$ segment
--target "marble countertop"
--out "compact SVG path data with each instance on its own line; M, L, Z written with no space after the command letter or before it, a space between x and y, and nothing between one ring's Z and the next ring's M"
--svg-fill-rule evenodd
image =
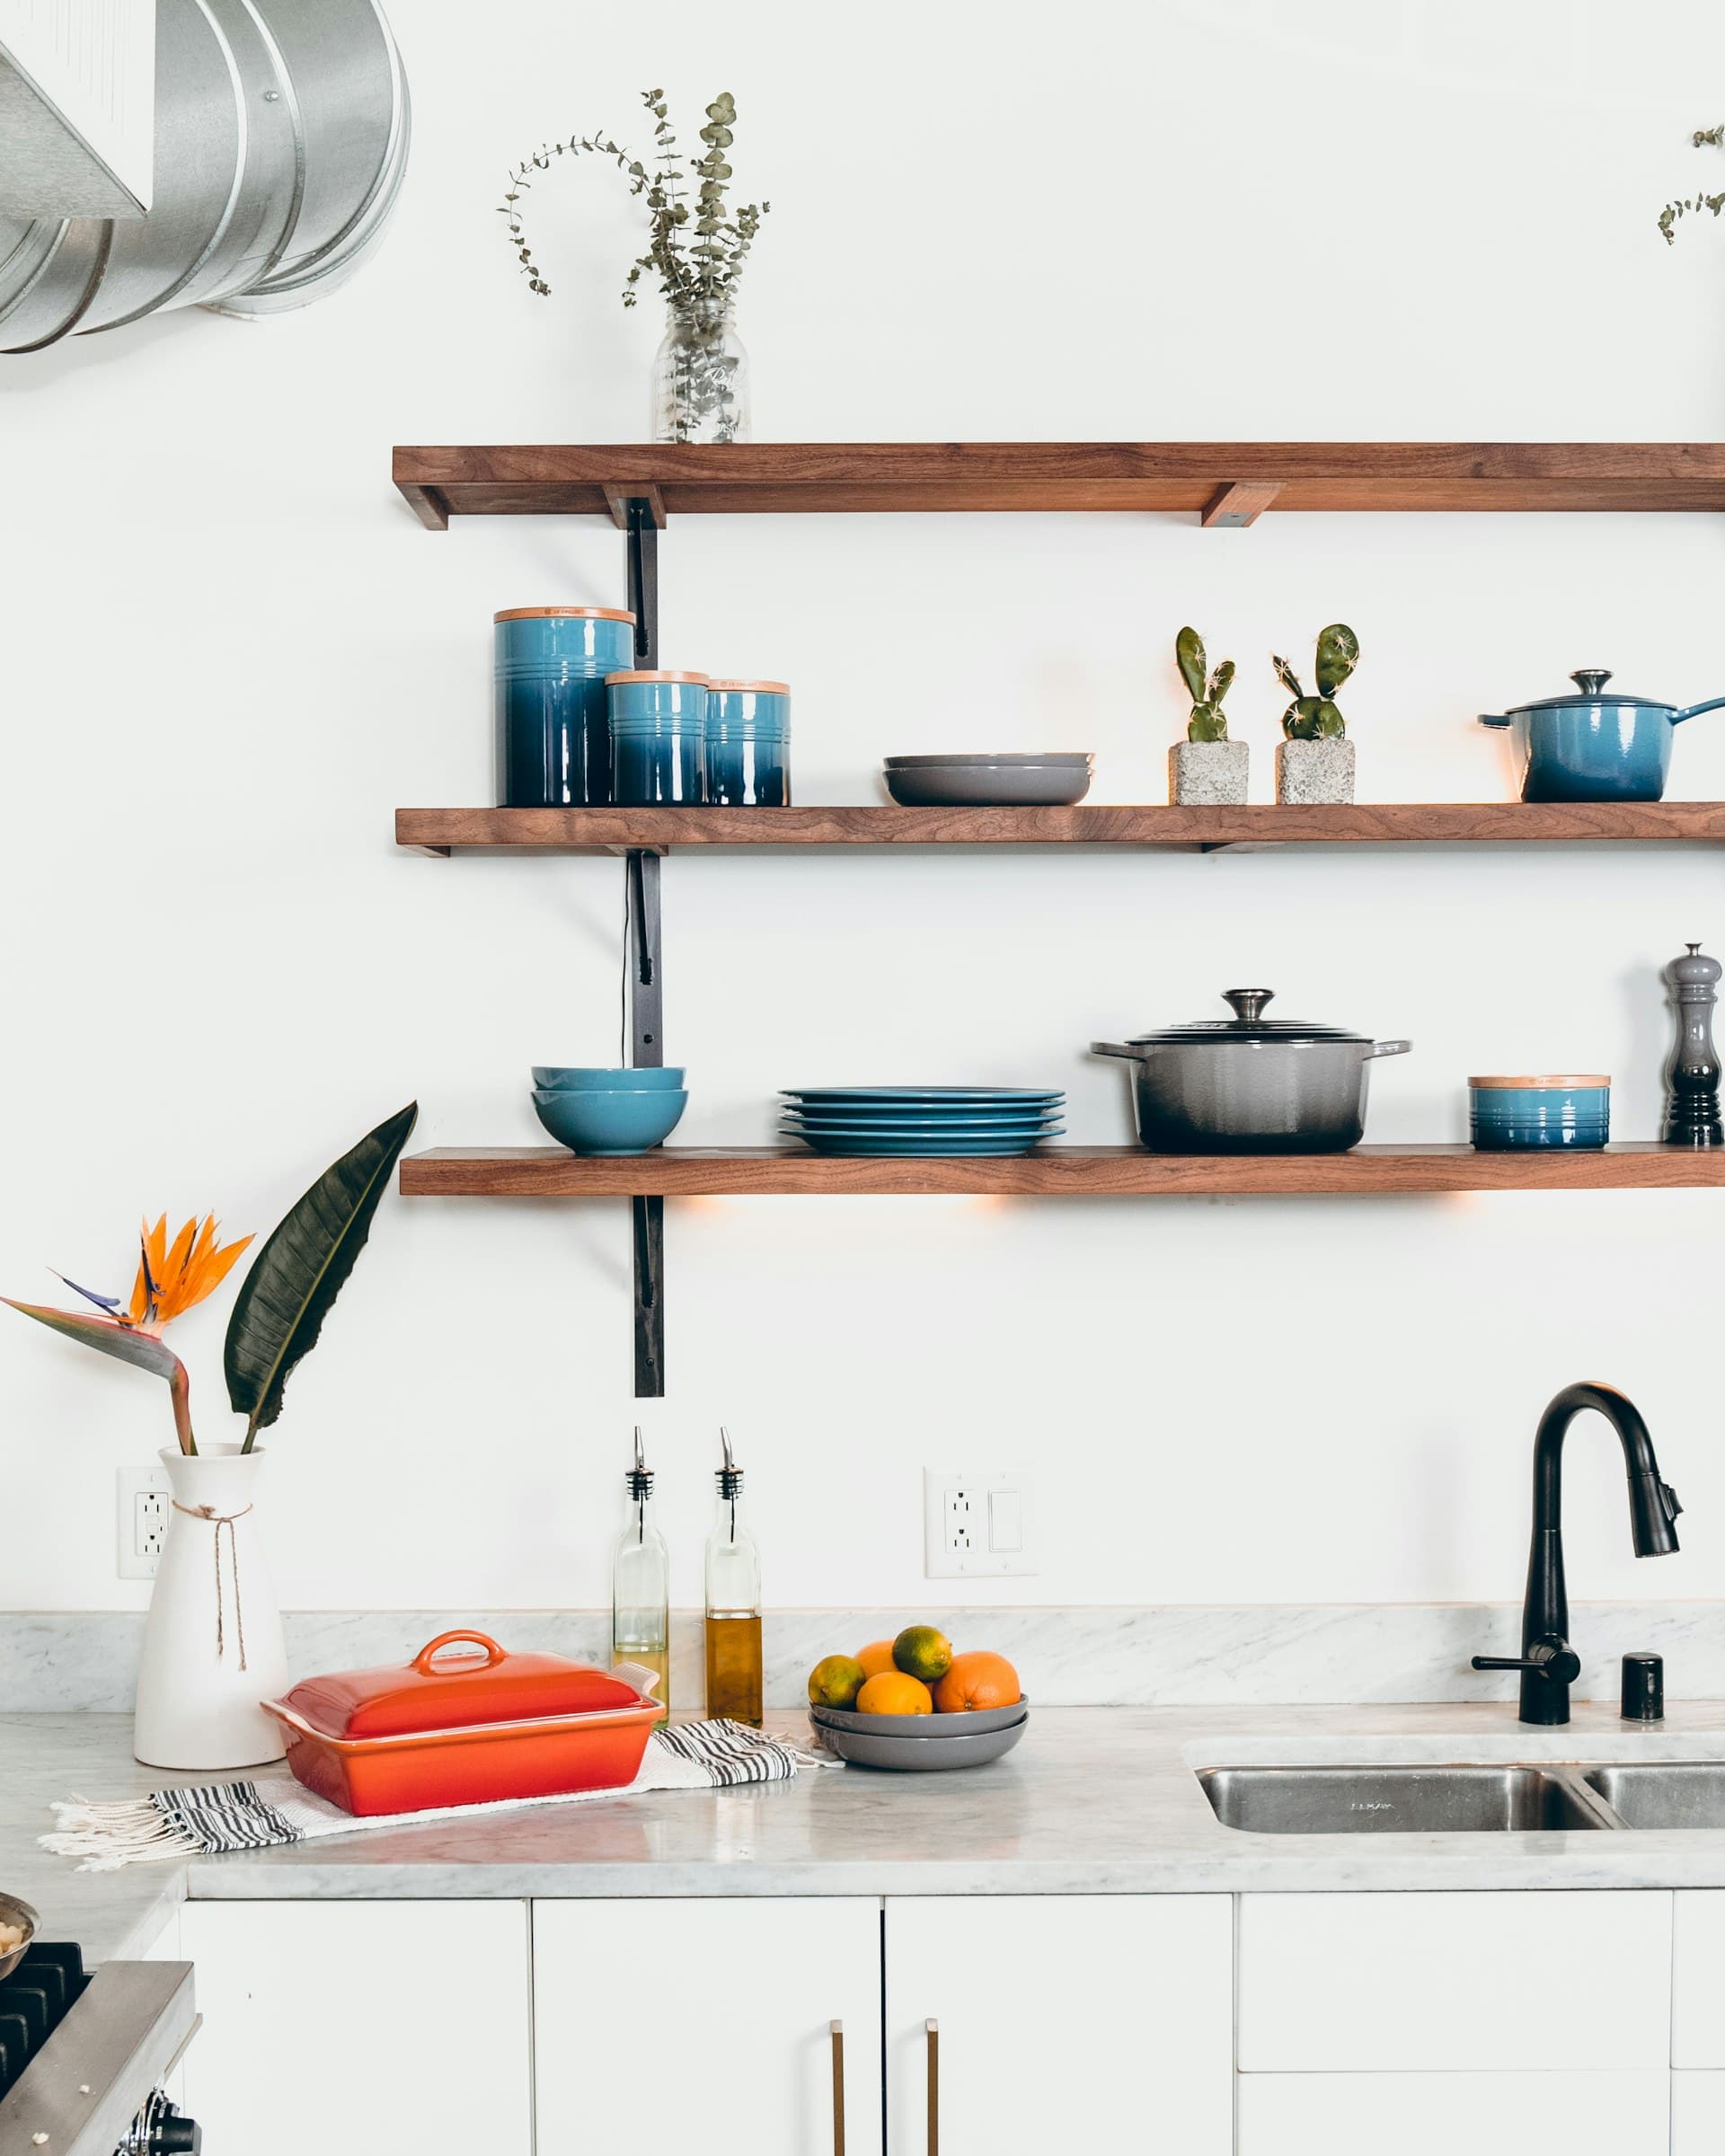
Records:
M227 1899L1303 1891L1725 1886L1725 1831L1308 1835L1249 1835L1220 1825L1195 1779L1196 1767L1261 1763L1696 1758L1725 1760L1725 1704L1679 1705L1654 1729L1625 1727L1608 1705L1579 1706L1566 1730L1523 1729L1505 1705L1038 1710L1015 1752L982 1771L919 1777L822 1768L784 1784L707 1793L663 1793L330 1838L276 1850L86 1873L36 1847L55 1798L137 1795L164 1780L130 1759L128 1718L89 1714L0 1716L0 1887L33 1904L49 1934L80 1940L92 1963L143 1949L181 1897ZM769 1727L803 1729L801 1717L769 1716Z

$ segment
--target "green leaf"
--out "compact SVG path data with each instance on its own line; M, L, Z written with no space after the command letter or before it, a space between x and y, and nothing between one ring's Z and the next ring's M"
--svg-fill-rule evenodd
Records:
M178 1357L160 1338L112 1320L59 1311L51 1307L32 1305L7 1298L0 1298L13 1308L59 1333L115 1358L169 1380L181 1365Z
M1203 702L1205 696L1205 676L1207 656L1203 641L1195 629L1189 626L1180 629L1176 642L1176 657L1181 676L1194 703Z
M224 1365L232 1408L248 1418L245 1449L249 1451L259 1430L272 1426L281 1411L283 1388L291 1371L317 1341L322 1325L366 1242L372 1221L396 1161L418 1118L415 1102L374 1129L325 1171L289 1210L255 1259L236 1298L225 1344Z

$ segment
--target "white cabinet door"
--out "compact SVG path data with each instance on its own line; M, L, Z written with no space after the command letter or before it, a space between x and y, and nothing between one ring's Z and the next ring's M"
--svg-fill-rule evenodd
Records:
M1668 2072L1651 2070L1581 2073L1306 2073L1241 2075L1239 2088L1237 2156L1526 2156L1539 2150L1607 2151L1616 2156L1715 2156L1725 2143L1697 2143L1693 2152L1669 2135Z
M1228 2156L1232 2146L1232 1902L1225 1895L890 1898L886 1918L888 2137L891 2156L923 2156L930 2147L928 2021L936 2021L939 2156L1041 2156L1161 2151L1185 2156Z
M845 2138L851 2156L871 2156L880 2148L880 1904L874 1898L730 1899L537 1902L533 1905L537 2156L827 2156L837 2147L831 2023L843 2026Z
M1675 2072L1670 2076L1672 2102L1670 2156L1725 2156L1725 2072Z
M1240 1897L1238 2063L1243 2072L1395 2072L1666 2067L1670 2061L1671 1895L1663 1891L1260 1894ZM1561 1984L1561 2010L1529 2019L1530 1986L1552 1976Z
M1674 1895L1673 2018L1672 2064L1678 2068L1725 2068L1725 1890L1683 1890Z
M197 2001L205 2020L185 2059L185 2106L204 2129L206 2147L247 2156L299 2156L321 2147L338 2156L413 2156L466 2142L493 2156L528 2156L531 2143L528 1921L522 1901L188 1903L181 1912L181 1945L195 1969Z

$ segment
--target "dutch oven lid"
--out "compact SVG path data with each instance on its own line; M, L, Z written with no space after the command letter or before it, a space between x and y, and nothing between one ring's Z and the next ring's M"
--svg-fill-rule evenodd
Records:
M1201 1020L1128 1038L1128 1046L1223 1044L1243 1040L1260 1043L1315 1041L1365 1042L1369 1037L1343 1028L1306 1021L1264 1018L1261 1012L1275 993L1266 989L1233 989L1222 994L1237 1015L1230 1020Z
M1615 706L1649 709L1669 712L1674 707L1668 702L1614 692L1606 695L1604 688L1612 676L1608 669L1583 669L1573 672L1570 677L1577 685L1577 690L1535 702L1508 707L1511 712L1563 709L1605 702Z
M407 1665L330 1674L302 1680L287 1694L285 1703L326 1735L349 1740L447 1728L570 1716L641 1705L642 1696L622 1677L548 1653L510 1653L482 1633L460 1630L438 1636ZM447 1657L442 1650L456 1642L468 1644L469 1653Z

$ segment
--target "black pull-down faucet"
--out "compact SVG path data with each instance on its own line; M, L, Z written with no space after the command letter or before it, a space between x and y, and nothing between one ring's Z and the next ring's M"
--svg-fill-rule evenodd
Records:
M1614 1388L1583 1381L1568 1386L1552 1400L1540 1420L1535 1444L1532 1542L1523 1617L1521 1654L1518 1657L1473 1657L1473 1669L1520 1671L1519 1719L1527 1725L1557 1726L1570 1722L1570 1689L1580 1672L1580 1662L1566 1638L1569 1621L1561 1540L1561 1462L1564 1439L1574 1417L1589 1409L1601 1413L1615 1428L1625 1455L1633 1543L1638 1558L1674 1553L1679 1548L1674 1523L1682 1509L1674 1490L1662 1480L1648 1429L1634 1404Z

